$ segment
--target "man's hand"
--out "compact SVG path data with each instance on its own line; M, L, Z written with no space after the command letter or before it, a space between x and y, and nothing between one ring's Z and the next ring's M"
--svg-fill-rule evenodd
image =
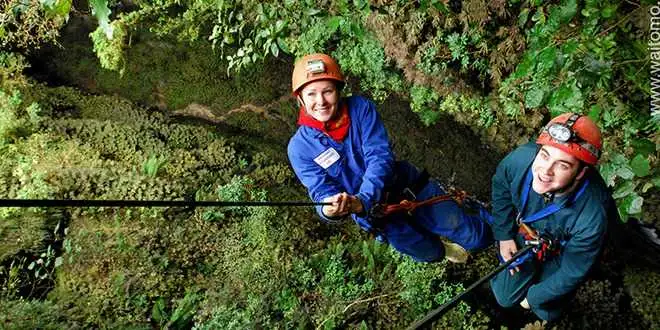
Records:
M356 197L345 192L343 192L326 198L322 201L332 203L332 205L327 205L323 206L322 210L324 215L328 217L340 217L348 215L352 213L361 213L364 211L363 206L360 200Z
M515 242L512 238L511 240L499 241L499 244L500 254L504 261L505 262L512 258L512 257L517 251L518 250ZM519 267L516 266L514 269L510 269L509 271L511 275L514 275L514 273L519 271Z

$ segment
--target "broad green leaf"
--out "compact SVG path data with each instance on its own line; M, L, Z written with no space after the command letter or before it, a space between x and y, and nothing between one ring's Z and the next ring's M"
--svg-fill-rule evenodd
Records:
M637 214L641 213L643 204L644 198L635 193L631 195L631 201L629 206L628 207L627 212L630 214Z
M546 20L546 17L544 11L543 13L544 8L543 7L539 7L533 16L532 19L533 22L538 22L542 24L544 24Z
M276 57L278 57L279 53L279 47L278 47L276 42L272 42L274 43L271 43L270 48L271 54Z
M579 47L580 45L577 40L573 39L569 39L571 40L568 40L562 45L561 50L564 55L571 55L575 53Z
M439 1L435 0L437 1L432 1L432 3L435 9L441 12L446 15L450 13L449 9L446 6L442 1Z
M611 159L612 163L619 165L623 165L628 163L628 160L623 154L617 153L613 155L613 156Z
M613 198L618 199L625 197L633 193L636 186L636 184L631 181L626 181L625 183L616 189L612 195Z
M330 33L334 33L339 28L341 20L341 17L337 16L332 16L334 17L329 18L326 24L328 28Z
M647 139L633 139L631 142L631 146L634 148L635 152L641 155L647 156L655 153L656 152L657 146L651 141Z
M165 304L163 298L158 298L158 299L154 304L152 308L152 312L151 315L152 319L156 321L157 322L162 323L167 320L168 316L165 310Z
M572 81L574 82L570 85L571 91L570 97L564 101L566 107L570 110L577 112L581 112L584 102L583 96L581 91L577 85L576 86L576 81Z
M110 23L109 17L111 12L108 6L107 0L90 0L89 4L92 10L92 14L97 18L99 25L103 30L108 40L111 40L113 35L113 29Z
M368 4L369 3L365 0L353 0L353 5L358 9L364 9Z
M528 20L529 13L529 9L528 8L524 8L520 13L518 19L518 26L522 28L527 22Z
M634 174L639 177L643 177L649 175L650 173L650 165L648 159L644 156L640 154L639 154L630 162L630 166Z
M525 106L528 108L535 108L540 106L543 104L543 100L545 95L545 92L540 88L534 88L526 93L525 96Z
M550 70L554 67L556 58L557 58L557 49L554 47L549 47L542 51L538 56L538 68L541 70Z
M577 1L575 0L567 0L562 3L559 8L559 20L561 24L565 24L571 21L577 12Z
M642 193L646 193L649 189L653 187L655 185L651 182L647 182L647 184L646 182L641 190Z
M312 17L310 16L314 16L322 12L321 11L321 10L317 8L310 8L305 11L305 13L306 15Z
M54 9L54 13L59 16L68 18L69 14L72 4L72 0L58 0Z
M276 23L276 29L275 29L277 33L279 33L283 31L287 26L288 25L286 21L280 20L279 19Z
M600 118L600 115L602 111L602 109L601 107L597 105L593 105L590 110L587 116L595 122L598 122Z
M630 167L626 165L615 168L617 169L616 170L616 175L624 179L629 180L633 178L634 177L634 173Z
M39 0L40 4L44 7L49 9L55 6L56 0Z
M628 208L629 210L631 203L632 205L632 198L629 197L622 200L617 201L617 207L620 218L623 223L625 223L628 221L629 217Z
M530 55L531 51L530 53L526 54L523 59L518 65L515 72L511 75L515 78L519 78L524 77L530 74L536 63L533 55Z
M616 12L618 4L610 4L601 10L601 16L604 18L610 18L614 16Z
M616 174L614 167L616 165L609 163L605 163L607 164L602 164L599 168L599 172L606 183L606 185L610 187L614 186L615 182Z
M277 44L281 50L285 52L286 53L290 54L291 52L285 40L281 38L277 38Z

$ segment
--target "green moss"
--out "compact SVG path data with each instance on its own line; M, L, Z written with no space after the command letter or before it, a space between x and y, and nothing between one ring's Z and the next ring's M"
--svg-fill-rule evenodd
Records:
M70 328L73 324L66 319L66 312L61 309L58 305L50 301L26 300L0 300L0 308L3 312L0 315L0 324L15 329L54 329Z
M51 50L50 74L61 78L69 84L79 86L88 91L107 94L117 94L135 102L145 102L151 106L172 110L184 108L192 102L206 105L221 113L240 106L245 103L263 104L279 97L281 90L277 86L275 77L279 75L289 75L290 64L283 65L278 62L270 62L265 66L242 71L240 75L227 76L226 65L220 60L220 54L213 52L209 46L181 44L155 40L146 34L134 37L131 47L126 50L125 71L123 77L116 72L102 69L89 47L81 47L73 35L66 36L62 43L66 51Z
M625 286L632 299L631 305L634 311L639 314L642 320L648 324L648 328L653 329L660 327L660 316L657 311L660 311L660 301L657 299L660 294L660 274L651 270L636 268L627 268L624 274L624 280Z

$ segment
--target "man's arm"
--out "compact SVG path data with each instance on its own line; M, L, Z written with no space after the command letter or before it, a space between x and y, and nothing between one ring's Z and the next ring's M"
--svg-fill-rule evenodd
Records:
M511 183L513 179L513 174L511 168L515 160L511 152L510 154L502 160L498 166L495 174L492 179L492 207L493 219L492 228L495 240L502 241L513 240L517 232L513 219L515 210L514 206L513 195L511 191Z
M601 210L587 217L581 217L576 222L583 225L568 241L564 247L561 255L560 266L558 270L543 281L531 286L528 291L527 298L530 305L533 308L549 301L554 300L575 290L587 274L587 273L596 260L604 241L607 223L605 211Z

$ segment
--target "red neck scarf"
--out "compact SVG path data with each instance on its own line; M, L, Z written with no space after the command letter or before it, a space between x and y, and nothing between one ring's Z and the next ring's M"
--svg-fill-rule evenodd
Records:
M339 109L339 113L331 119L324 123L317 120L307 114L303 106L300 107L298 122L298 124L319 130L330 137L337 142L342 142L347 136L350 125L350 118L347 105L345 102L341 102Z

